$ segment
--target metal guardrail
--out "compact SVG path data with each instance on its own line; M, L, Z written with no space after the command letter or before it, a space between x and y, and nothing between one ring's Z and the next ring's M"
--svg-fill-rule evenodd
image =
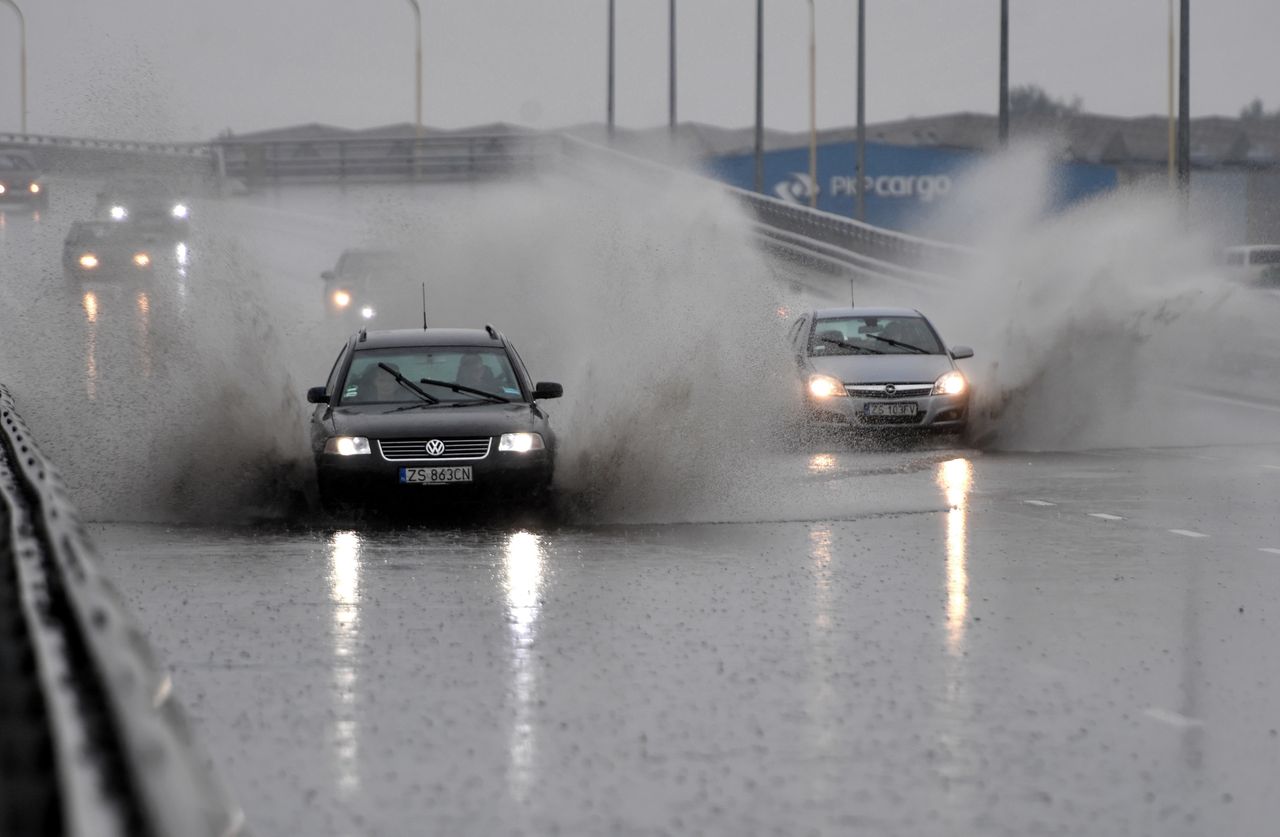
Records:
M384 138L350 137L308 140L268 141L226 139L215 142L211 148L221 175L254 186L285 181L291 182L441 180L477 179L529 170L555 150L555 138L543 134L513 133Z
M209 157L210 149L208 143L162 143L122 140L110 140L47 135L12 133L0 133L0 146L32 148L108 151L189 157Z
M35 672L41 683L58 783L58 811L48 813L66 835L186 835L214 837L243 833L243 816L193 740L189 726L173 698L170 678L158 667L140 630L128 615L123 602L98 569L95 554L57 470L37 448L8 391L0 385L0 516L10 524L0 535L16 571ZM0 785L11 778L0 774Z

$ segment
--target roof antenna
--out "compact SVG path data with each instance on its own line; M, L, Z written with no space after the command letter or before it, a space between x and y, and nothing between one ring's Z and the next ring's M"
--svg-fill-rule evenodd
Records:
M851 276L850 281L850 293L851 307L856 307L855 290L855 280Z
M428 330L426 307L425 282L424 280L422 283L422 303L423 325L424 330Z

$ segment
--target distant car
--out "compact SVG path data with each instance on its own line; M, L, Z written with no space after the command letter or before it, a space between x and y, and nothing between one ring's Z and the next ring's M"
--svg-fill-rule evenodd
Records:
M385 321L387 314L409 304L409 310L416 310L416 294L410 293L414 273L410 257L398 251L377 249L349 249L342 252L333 270L322 272L321 277L325 283L324 293L326 313L330 318L347 322L353 326L371 325L376 321Z
M164 180L153 178L110 180L97 195L95 215L101 220L147 228L172 235L175 239L188 237L191 212L190 201L177 189Z
M1280 245L1272 244L1227 247L1223 252L1224 263L1241 279L1249 283L1270 286L1280 286Z
M73 224L64 241L63 252L63 265L67 274L78 278L135 276L149 273L158 268L174 268L181 274L185 274L190 255L185 242L173 241L170 236L120 225L107 221L81 221Z
M791 347L799 370L807 415L812 422L843 427L873 430L917 428L958 432L964 428L968 419L969 383L954 361L974 356L971 348L957 346L949 349L927 317L912 309L855 307L815 310L800 317L790 329Z
M42 173L31 154L22 151L0 150L0 203L20 203L39 208L47 206L49 193L47 185L42 181Z
M561 397L563 390L559 383L534 383L514 346L490 326L480 329L435 328L361 332L349 338L335 362L326 385L309 389L307 399L316 406L309 425L321 499L326 509L389 504L428 511L437 504L453 500L498 497L519 502L537 502L546 496L553 476L556 438L538 401Z

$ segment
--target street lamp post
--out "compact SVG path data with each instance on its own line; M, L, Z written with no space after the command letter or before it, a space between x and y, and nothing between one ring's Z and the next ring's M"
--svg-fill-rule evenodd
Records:
M673 135L676 131L677 119L677 92L676 25L676 0L670 0L669 7L669 128Z
M865 183L866 179L865 154L865 0L858 1L857 52L857 148L855 174L856 219L865 222Z
M416 40L415 59L415 117L416 131L419 137L423 134L422 103L422 30L420 5L418 0L408 0L413 10L415 17L415 36Z
M27 116L28 112L27 99L27 55L25 17L15 0L0 0L13 8L18 16L20 24L20 75L21 105L21 130L23 134L27 134Z
M809 111L810 122L809 163L810 192L809 199L810 207L816 208L818 195L817 166L816 102L816 25L815 0L808 0L809 18Z
M1189 32L1190 18L1190 0L1181 0L1180 43L1178 161L1177 172L1179 186L1183 194L1184 207L1189 204L1189 191L1191 175L1190 118L1190 69L1190 36Z
M1176 110L1175 104L1176 76L1175 0L1169 0L1168 5L1167 103L1168 125L1168 145L1167 164L1170 189L1177 188L1177 169L1176 165L1177 149Z
M615 117L615 0L609 0L608 4L607 59L607 84L606 123L608 135L612 139L614 133Z
M756 70L754 150L754 173L755 191L759 193L764 191L763 141L763 0L756 0Z
M1009 133L1009 89L1008 80L1009 58L1009 5L1008 0L1001 0L999 75L999 126L998 130L999 142L1002 147L1007 144Z

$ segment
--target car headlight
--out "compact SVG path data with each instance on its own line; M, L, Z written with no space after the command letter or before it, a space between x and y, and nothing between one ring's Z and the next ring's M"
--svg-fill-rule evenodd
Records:
M180 203L173 205L171 212L173 217L177 219L186 219L189 214L189 209L187 205Z
M960 372L952 370L939 377L935 383L932 393L934 395L958 395L964 393L967 387L967 383L964 377Z
M340 308L344 308L350 304L352 299L350 293L344 290L337 290L332 295L332 300L335 306Z
M78 262L82 268L88 269L92 269L97 267L99 263L99 259L93 253L87 253L80 256Z
M110 208L109 213L111 218L118 221L126 219L128 216L128 211L124 206L116 205Z
M823 398L847 396L847 392L843 383L837 379L827 375L815 374L810 376L808 386L809 393L816 398Z
M500 438L499 445L499 451L526 452L533 450L541 450L545 447L543 439L540 434L524 432L503 434Z
M146 267L150 265L151 261L148 253L140 252L133 255L133 261L136 266L141 267Z
M362 317L366 319L370 319L374 317L376 312L372 307L366 305L361 309L361 313Z
M328 439L325 445L324 452L343 456L362 455L367 455L371 453L371 447L368 439L364 437L335 436Z
M40 184L32 182L29 187L29 191L33 194L38 194L41 190Z

